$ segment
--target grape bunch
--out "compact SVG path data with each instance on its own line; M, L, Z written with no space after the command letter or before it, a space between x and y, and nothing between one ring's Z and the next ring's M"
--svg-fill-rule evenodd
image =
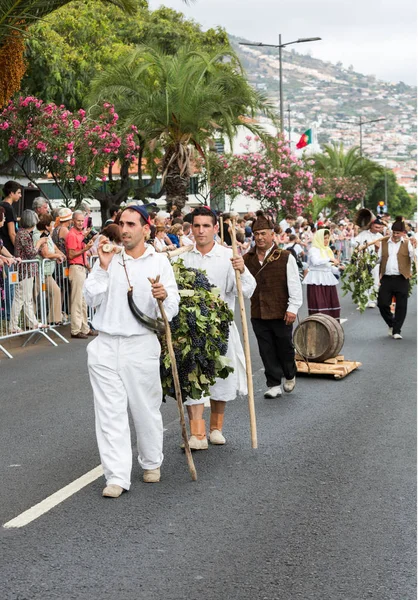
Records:
M185 267L181 259L172 264L181 298L179 312L170 324L183 402L189 397L197 399L204 395L209 395L210 386L214 384L216 378L226 378L232 369L222 357L226 354L228 346L229 326L233 319L233 314L226 303L212 291L212 286L203 271ZM170 359L164 335L161 340L162 348L160 370L164 396L175 396Z

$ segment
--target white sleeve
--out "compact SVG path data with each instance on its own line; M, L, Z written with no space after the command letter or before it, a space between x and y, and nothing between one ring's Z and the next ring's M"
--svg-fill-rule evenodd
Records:
M411 243L408 240L408 246L409 256L412 262L413 261L417 258L417 249L413 247Z
M309 252L309 260L312 266L318 266L327 264L328 266L331 262L331 259L328 257L322 257L319 250L316 248L312 248Z
M287 311L290 312L296 315L303 302L302 288L297 265L295 258L291 254L288 256L287 267L287 283L289 298Z
M162 271L161 280L167 293L167 298L163 302L163 306L168 319L170 321L178 314L180 298L177 285L175 278L173 269L170 262L166 257L162 261Z
M103 300L107 292L109 285L109 272L101 268L98 259L94 265L92 270L88 275L83 286L83 292L87 305L93 307L99 306ZM107 268L110 269L111 265Z

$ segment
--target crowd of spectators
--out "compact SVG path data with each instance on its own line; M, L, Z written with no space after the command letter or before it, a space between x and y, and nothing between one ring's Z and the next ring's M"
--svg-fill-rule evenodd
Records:
M111 206L109 210L110 215L100 232L93 229L89 205L84 202L74 213L70 208L52 209L47 199L39 197L34 200L31 210L24 210L19 221L13 206L21 199L21 186L13 181L8 181L3 187L4 200L0 204L0 322L8 322L10 333L19 333L22 322L27 329L39 328L39 313L37 307L40 290L39 266L42 259L49 259L44 264L48 325L58 325L66 322L63 281L61 266L67 260L71 290L72 337L86 338L96 333L89 327L82 291L83 284L96 254L100 236L104 235L115 244L122 244L118 223L121 210L119 206ZM317 246L317 231L326 230L327 247L331 249L335 266L334 275L338 278L338 273L350 257L353 247L353 241L358 233L358 227L346 217L335 223L322 214L315 222L308 217L288 214L274 228L274 240L278 247L290 251L296 259L302 279L307 277L312 246ZM168 252L194 243L190 207L180 210L175 206L169 211L159 210L151 206L148 211L150 216L151 228L149 243L159 252ZM239 254L244 255L254 244L251 226L256 215L251 211L231 221L231 214L223 212L216 241L227 246L232 246L231 232L234 225ZM383 215L383 234L390 229L390 215ZM9 285L9 280L13 272L18 272L19 285ZM412 224L407 224L408 235L414 235Z

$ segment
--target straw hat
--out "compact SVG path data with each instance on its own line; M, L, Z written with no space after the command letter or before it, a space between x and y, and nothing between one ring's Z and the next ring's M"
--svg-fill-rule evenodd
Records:
M58 215L60 223L67 221L72 219L72 214L73 216L71 209L67 208L62 208L61 210L60 208Z

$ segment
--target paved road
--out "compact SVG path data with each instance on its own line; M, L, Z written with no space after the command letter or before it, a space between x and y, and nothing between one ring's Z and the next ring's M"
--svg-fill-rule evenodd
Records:
M254 342L253 360L259 443L259 450L251 450L245 399L229 406L225 431L229 444L195 455L199 479L192 483L179 448L179 429L174 401L162 407L166 428L163 479L159 485L142 484L137 466L132 491L116 501L101 499L102 481L101 477L41 517L21 529L0 529L0 600L363 600L411 600L416 598L415 573L416 297L411 303L402 343L389 339L377 309L360 316L348 299L343 299L346 338L344 356L363 362L363 367L339 382L329 378L299 377L295 392L278 400L263 400L264 379ZM73 341L70 346L32 348L11 360L1 360L0 521L3 524L100 464L95 442L91 392L88 382L84 341Z

